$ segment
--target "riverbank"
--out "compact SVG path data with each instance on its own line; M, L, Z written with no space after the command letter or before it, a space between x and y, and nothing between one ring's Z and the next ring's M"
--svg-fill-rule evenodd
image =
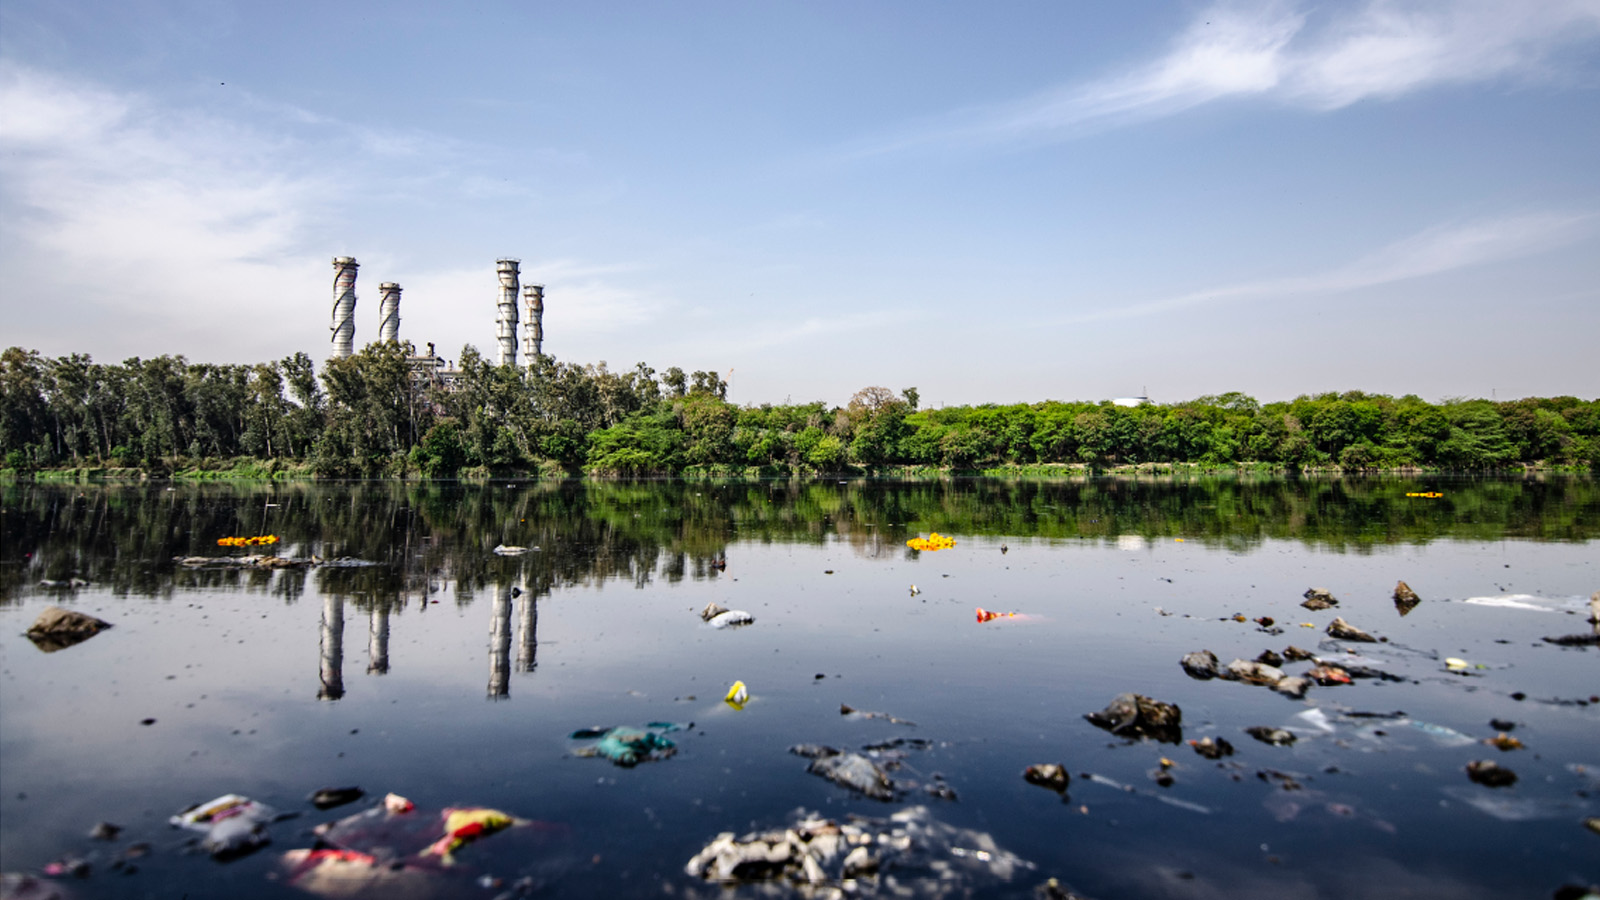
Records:
M907 480L964 477L1007 478L1080 478L1110 476L1376 476L1592 474L1592 467L1569 465L1523 465L1492 469L1462 470L1424 467L1348 468L1337 466L1287 466L1280 463L1252 462L1223 465L1200 463L1146 463L1095 467L1085 463L1007 464L976 469L918 465L869 467L853 466L824 470L776 466L693 465L677 472L626 475L590 470L575 470L550 462L532 469L517 467L493 468L481 466L462 469L455 478L427 478L417 467L396 464L377 477L356 480L472 482L502 479L535 480L580 478L594 480L681 479L687 480L728 479L760 480L822 478L865 478ZM146 481L240 481L263 482L349 480L321 472L314 463L298 460L262 460L240 458L163 461L147 466L86 465L23 470L0 467L0 482L32 481L54 483Z

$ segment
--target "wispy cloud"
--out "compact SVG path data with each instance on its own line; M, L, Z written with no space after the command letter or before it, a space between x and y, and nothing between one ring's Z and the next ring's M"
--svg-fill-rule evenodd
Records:
M849 156L869 156L916 148L956 148L1041 143L1174 114L1227 98L1256 97L1316 110L1332 110L1370 99L1387 99L1440 85L1552 77L1561 51L1600 39L1600 4L1587 0L1371 0L1356 8L1338 6L1324 12L1281 0L1223 2L1202 12L1159 59L1089 83L1059 86L1019 99L957 111L863 140L846 151Z
M304 110L243 96L235 114L194 110L13 64L0 64L0 230L0 274L7 340L52 354L83 350L105 358L179 351L204 359L261 359L300 349L323 353L332 275L328 256L360 248L365 230L328 247L329 231L346 232L347 209L374 196L414 196L403 188L420 182L448 182L452 196L471 195L483 180L467 163L469 145L412 131L386 132L337 122ZM441 349L493 334L494 270L437 270L374 252L364 255L357 340L375 324L376 282L399 279L406 288L403 334L441 341ZM651 318L661 303L625 286L617 271L567 260L541 264L537 277L560 287L561 303L551 305L550 319L566 332L604 331Z
M1596 214L1542 212L1433 227L1390 244L1345 265L1310 275L1237 283L1166 298L1065 317L1064 324L1144 316L1204 305L1267 299L1287 300L1302 297L1336 294L1524 257L1568 245L1591 233Z
M245 318L254 319L253 329L273 331L278 320L257 315L304 294L323 279L301 275L287 259L328 186L282 165L283 143L228 122L160 109L140 97L116 94L10 65L0 70L0 106L8 110L0 134L0 201L7 238L0 262L7 284L6 312L23 337L65 338L79 343L91 328L100 331L98 345L125 354L146 339L142 353L197 343L198 334L225 335Z

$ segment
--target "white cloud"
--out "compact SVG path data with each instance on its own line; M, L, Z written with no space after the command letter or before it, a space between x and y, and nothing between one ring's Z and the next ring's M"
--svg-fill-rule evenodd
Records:
M1433 227L1390 244L1345 265L1310 275L1247 282L1198 291L1173 297L1068 317L1065 322L1072 323L1144 316L1215 303L1330 295L1524 257L1568 245L1589 234L1596 214L1542 212Z
M364 229L328 247L328 222L343 222L348 208L369 197L413 196L407 185L448 181L462 192L477 183L471 170L454 168L467 155L464 143L410 131L390 134L338 123L302 110L245 96L236 116L177 110L146 96L111 91L5 63L0 75L0 226L6 238L0 246L0 310L7 323L7 340L48 353L90 352L102 360L174 352L205 360L265 359L304 349L319 357L327 352L332 273L327 260L336 253L355 253L363 264L358 285L357 344L376 336L378 282L399 280L404 286L402 337L454 354L467 341L492 353L497 283L492 266L417 271L389 253L364 251ZM568 335L612 331L652 319L666 302L630 286L622 270L560 260L525 265L525 280L549 284L547 326Z
M1062 140L1089 131L1170 115L1226 98L1260 97L1311 109L1332 110L1370 99L1388 99L1436 86L1510 79L1535 79L1552 75L1553 60L1562 49L1600 38L1600 3L1584 0L1369 0L1357 9L1337 5L1325 12L1275 0L1249 3L1223 2L1201 13L1161 59L1088 84L1064 86L997 105L959 111L863 142L850 155L872 155L931 145L960 147Z
M0 265L6 284L5 310L23 338L60 350L81 350L85 334L95 332L98 353L152 355L185 347L226 345L229 331L270 332L287 327L272 311L295 306L296 297L321 296L321 280L300 272L291 252L326 185L307 177L288 175L276 158L283 148L257 134L224 121L167 112L136 96L121 96L9 65L0 71L0 106L8 110L0 130L0 183L7 238Z

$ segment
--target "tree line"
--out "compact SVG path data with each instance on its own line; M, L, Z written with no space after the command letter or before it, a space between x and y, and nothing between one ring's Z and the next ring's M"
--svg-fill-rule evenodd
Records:
M1085 401L921 408L918 390L867 387L840 407L821 402L741 407L726 401L727 385L714 371L655 370L643 363L623 372L541 356L527 369L494 365L469 344L448 384L414 364L412 346L389 341L317 367L306 353L254 365L191 363L180 355L102 364L81 353L51 359L15 346L0 353L0 457L11 471L114 466L156 474L249 461L272 471L298 471L323 477L502 475L544 472L628 476L694 473L767 475L922 468L956 471L1078 464L1094 469L1133 464L1197 464L1209 467L1480 470L1532 466L1600 468L1600 401L1566 396L1497 402L1481 399L1426 400L1360 392L1329 393L1264 404L1240 392L1130 407Z

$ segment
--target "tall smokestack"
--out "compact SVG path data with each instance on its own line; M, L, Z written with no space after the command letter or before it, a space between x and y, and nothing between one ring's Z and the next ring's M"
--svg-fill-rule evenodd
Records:
M542 341L543 285L531 284L523 289L528 321L525 342L526 363L530 368L534 366L538 357L542 355Z
M518 259L501 259L496 262L500 286L498 305L497 334L499 345L499 366L515 366L517 351L516 333L518 322L517 295L519 286Z
M391 282L381 283L380 315L379 338L381 342L398 342L398 333L400 322L399 310L402 290L399 284Z
M334 298L331 329L332 334L333 356L337 358L348 358L352 353L355 328L354 317L356 303L355 286L358 264L353 257L337 257L331 260L336 272L334 283Z

